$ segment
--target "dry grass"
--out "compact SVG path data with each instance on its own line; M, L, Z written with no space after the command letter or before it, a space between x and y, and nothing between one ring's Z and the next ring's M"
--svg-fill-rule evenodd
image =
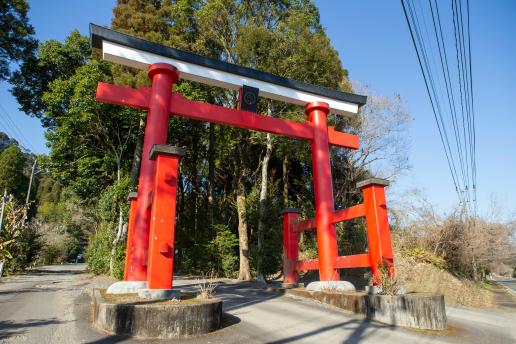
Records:
M199 292L198 293L197 298L200 299L210 299L214 297L214 291L217 285L215 280L216 276L214 271L212 270L207 273L202 275L202 277L197 287Z
M161 304L174 305L197 304L202 303L202 301L195 298L194 294L182 293L180 299L165 300L159 301L148 299L140 298L137 293L114 294L110 294L106 293L106 289L100 289L100 292L105 301L112 304L142 305L149 304Z
M427 263L417 262L413 259L409 257L396 256L395 261L397 279L399 284L405 288L407 292L439 293L444 295L446 304L449 305L458 305L470 307L491 307L495 305L494 295L491 291L482 288L469 280L457 278L447 271L436 267Z
M384 263L378 266L379 272L380 272L379 277L376 281L381 287L380 294L389 295L395 295L402 294L403 290L399 284L397 276L392 274L392 267ZM373 279L371 282L375 282ZM369 283L372 284L374 283Z

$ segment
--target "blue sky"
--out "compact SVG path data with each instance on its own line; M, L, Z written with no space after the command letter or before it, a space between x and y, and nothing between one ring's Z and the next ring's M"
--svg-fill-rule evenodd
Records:
M400 93L412 115L410 157L412 169L399 179L395 187L399 195L404 190L418 188L442 211L447 211L456 206L457 200L431 109L407 27L399 1L348 0L344 1L318 0L322 23L339 54L352 79L367 84L377 93L389 96ZM516 110L516 20L516 2L509 0L484 1L471 0L471 11L472 53L477 135L478 206L480 215L490 213L491 201L495 199L505 217L516 211L516 182L512 177L516 168ZM76 27L84 34L88 34L88 24L92 22L102 25L109 25L115 1L101 0L82 1L76 0L30 1L31 9L29 16L39 40L55 39L62 40ZM0 103L23 134L22 138L6 129L0 120L0 129L15 137L25 146L38 153L48 152L39 122L19 112L17 103L8 91L8 84L0 82ZM449 6L449 1L440 0L441 6ZM7 116L2 110L0 116Z

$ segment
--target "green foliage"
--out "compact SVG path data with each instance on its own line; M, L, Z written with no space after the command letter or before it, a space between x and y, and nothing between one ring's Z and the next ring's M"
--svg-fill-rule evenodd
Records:
M112 82L110 67L106 62L90 61L85 65L78 68L73 76L65 80L54 80L42 98L46 108L45 114L54 118L56 126L46 134L51 150L49 167L54 177L67 186L71 186L76 193L83 199L95 199L100 192L118 179L121 173L129 167L135 140L138 117L133 115L135 111L98 102L95 100L96 88L99 81Z
M99 226L98 230L90 236L86 250L86 261L89 271L95 274L110 274L110 261L112 252L113 242L115 235L114 227L116 226L116 223L106 221L102 221ZM116 246L114 255L112 276L120 280L123 278L125 257L125 242Z
M231 278L235 276L238 270L238 257L237 253L238 241L236 234L231 231L226 225L214 225L217 234L206 246L206 250L210 253L215 260L214 266L217 270L222 272L224 276Z
M13 194L19 201L25 197L28 184L28 179L24 172L24 168L26 159L23 153L19 147L11 145L0 154L0 190L1 194L5 189L9 194Z
M125 245L123 244L121 245L117 245L114 258L113 271L112 276L118 280L122 280L123 279L125 264Z
M77 257L82 250L82 245L76 233L70 232L66 232L59 235L50 241L46 241L42 246L41 251L39 254L39 263L44 264L51 264L72 263L76 261Z
M98 202L98 213L100 218L105 221L113 223L118 222L119 211L122 211L124 218L127 217L129 208L129 203L127 199L129 193L130 183L130 177L124 177L113 185L106 188L101 195Z
M339 255L347 255L360 254L365 253L368 247L367 238L367 234L365 226L365 219L358 219L360 220L355 220L337 223L336 226L337 236L337 240L339 244Z
M372 278L369 284L373 284L373 282L381 286L381 294L388 295L396 295L404 289L399 285L397 277L392 272L392 267L384 261L382 264L378 264L379 278Z
M109 274L111 250L111 246L113 239L113 230L107 225L102 225L89 239L89 243L86 252L86 259L89 271L95 274Z
M45 105L42 98L45 92L49 90L50 83L55 80L65 80L73 75L78 67L82 66L86 63L90 56L91 52L88 38L80 35L79 31L75 30L67 38L64 43L54 40L50 40L41 44L36 55L32 56L21 65L20 70L14 73L10 80L13 87L11 91L20 105L23 112L41 119L43 125L47 127L53 127L56 123L53 115L45 116Z
M80 252L81 248L79 239L74 235L71 233L65 233L62 241L63 249L63 256L67 263L68 262L72 262L75 260L77 256Z
M37 202L36 217L47 223L64 223L66 215L66 203L61 200L62 189L58 182L49 175L43 175L39 180L36 196Z
M11 63L15 63L24 60L31 55L37 44L36 40L33 38L34 28L29 24L28 17L29 5L26 0L1 0L0 5L0 81L5 80L9 77L10 72L9 68Z
M41 247L42 243L40 239L40 235L34 222L29 223L23 220L28 209L28 205L20 205L11 194L9 195L5 204L5 213L3 225L0 234L0 260L7 259L7 270L11 272L21 271L30 265L34 262Z
M2 240L0 243L0 259L2 260L7 259L11 259L13 258L11 253L8 247L15 243L15 239L11 239L9 240Z
M18 235L17 235L14 243L10 249L12 256L12 260L9 261L8 268L10 272L21 271L32 265L37 259L43 244L41 239L41 235L38 231L36 224L32 222L25 225L21 228Z
M445 259L441 257L436 255L429 251L421 247L412 247L410 248L402 249L400 252L403 256L413 258L417 262L422 262L431 264L437 267L442 269L446 268L447 264Z
M39 257L39 261L40 263L45 265L56 264L60 261L61 254L62 254L60 246L54 243L48 243L42 247Z

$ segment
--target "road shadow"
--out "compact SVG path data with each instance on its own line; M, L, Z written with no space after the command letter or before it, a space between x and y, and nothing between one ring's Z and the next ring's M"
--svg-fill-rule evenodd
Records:
M353 329L353 331L346 339L342 341L342 344L354 344L359 343L379 330L387 328L394 329L396 326L387 325L374 322L368 320L354 319L326 326L310 331L293 336L270 342L267 344L282 344L291 343L303 340L304 341L309 341L309 337L320 334L324 332L340 329Z
M215 296L223 299L223 310L226 312L268 301L285 295L282 291L274 290L268 290L255 282L249 281L251 282L243 282L232 284L219 284L215 290Z
M20 275L27 274L39 276L44 276L69 275L76 275L88 273L84 270L58 270L38 269L34 269L26 272Z
M18 322L9 320L7 321L0 321L0 340L6 339L12 336L17 336L22 334L26 332L29 328L45 326L49 325L62 323L63 322L53 318L49 319L30 319L23 321Z
M47 293L56 292L67 289L65 288L55 288L57 287L49 288L36 288L32 287L32 288L19 289L13 290L0 291L0 296L5 295L13 294L32 293Z

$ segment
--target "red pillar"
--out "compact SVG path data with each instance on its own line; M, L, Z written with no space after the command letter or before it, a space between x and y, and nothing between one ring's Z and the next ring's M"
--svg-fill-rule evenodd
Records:
M335 260L338 255L335 225L331 222L331 218L334 212L334 204L332 180L330 160L329 147L328 130L326 122L326 116L329 112L329 108L328 104L321 102L312 102L307 105L305 110L313 127L314 135L312 143L312 156L315 200L319 264L320 281L340 280L340 276L338 272L334 267Z
M369 254L371 262L371 271L374 279L378 281L380 277L380 273L378 269L378 265L384 262L390 266L389 271L390 275L394 273L393 254L386 205L385 192L384 188L390 184L387 180L376 178L372 178L361 182L357 183L357 188L361 188L364 196L364 204L366 215L366 222Z
M186 153L183 148L175 147L168 145L154 145L149 158L156 161L156 168L153 191L153 200L152 204L147 279L147 288L152 289L172 289L175 226L176 210L176 202L178 171L179 160Z
M134 228L135 222L135 217L137 201L137 192L131 192L128 197L130 202L129 217L127 236L126 247L125 265L124 272L124 280L127 281L130 273L131 264L133 253Z
M154 144L166 144L167 136L170 99L172 94L172 86L178 79L179 75L176 68L168 64L157 63L150 66L148 74L152 81L152 89L149 101L149 109L146 123L138 189L139 198L137 203L135 220L135 224L133 248L133 258L131 262L130 274L128 276L128 280L133 281L145 281L147 278L147 265L150 219L150 210L152 199L151 191L153 186L155 163L149 159L149 153Z
M297 272L295 269L298 258L298 233L294 231L299 218L300 210L293 208L287 208L282 211L283 219L283 272L284 276L283 283L285 287L298 285L298 278Z

